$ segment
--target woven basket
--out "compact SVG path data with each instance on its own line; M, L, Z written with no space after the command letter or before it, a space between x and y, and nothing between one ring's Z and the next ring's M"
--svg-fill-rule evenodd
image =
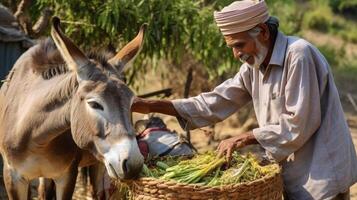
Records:
M143 178L133 181L128 184L130 188L132 197L136 200L161 200L165 199L170 200L181 200L185 199L200 200L233 200L237 199L242 200L281 200L283 188L282 186L281 171L280 167L276 167L277 170L266 176L251 182L231 185L210 187L191 184L184 184L172 181L166 181L153 178Z

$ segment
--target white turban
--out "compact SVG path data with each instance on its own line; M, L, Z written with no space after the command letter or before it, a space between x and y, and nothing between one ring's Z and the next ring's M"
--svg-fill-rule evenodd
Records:
M265 22L269 19L269 15L267 6L264 0L260 1L248 0L244 0L240 1L236 1L229 5L225 7L220 11L214 11L214 17L216 21L217 25L220 29L223 35L228 35L236 33L243 32L249 30L259 24Z

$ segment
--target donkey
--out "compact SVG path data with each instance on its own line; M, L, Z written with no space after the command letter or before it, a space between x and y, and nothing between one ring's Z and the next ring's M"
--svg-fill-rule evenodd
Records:
M126 64L136 56L142 47L145 25L142 26L137 36L115 55L107 57L92 55L86 56L61 30L59 18L53 17L51 35L54 43L49 39L45 42L31 48L20 57L0 90L0 151L4 159L3 175L6 189L9 199L27 199L29 181L41 177L49 178L54 180L56 189L56 199L71 199L73 193L77 175L78 167L86 166L99 161L103 163L110 177L114 179L133 179L139 174L143 164L143 157L140 152L135 137L135 132L130 119L130 109L134 94L124 83L121 79L121 74Z

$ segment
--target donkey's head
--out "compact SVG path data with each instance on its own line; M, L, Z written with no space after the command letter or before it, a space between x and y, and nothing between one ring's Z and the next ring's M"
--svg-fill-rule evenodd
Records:
M71 128L73 139L80 148L91 151L100 161L104 162L109 175L113 178L129 179L135 177L141 170L143 163L143 157L140 152L136 141L134 129L132 126L130 118L130 109L133 98L133 93L120 79L120 75L127 63L134 58L139 51L143 41L144 31L145 27L142 26L137 36L113 57L106 61L99 62L88 58L72 41L63 34L60 27L60 21L56 16L53 20L53 25L51 33L53 39L68 67L76 75L78 83L78 88L73 96L71 104Z

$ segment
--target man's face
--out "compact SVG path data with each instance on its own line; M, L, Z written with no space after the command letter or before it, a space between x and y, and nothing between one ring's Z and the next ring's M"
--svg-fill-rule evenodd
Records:
M261 33L257 33L256 35L249 34L246 30L246 32L237 33L229 35L224 36L226 42L228 47L232 48L234 56L237 59L244 63L247 62L248 65L252 67L259 68L259 67L263 62L268 52L268 50L266 42L261 35Z

